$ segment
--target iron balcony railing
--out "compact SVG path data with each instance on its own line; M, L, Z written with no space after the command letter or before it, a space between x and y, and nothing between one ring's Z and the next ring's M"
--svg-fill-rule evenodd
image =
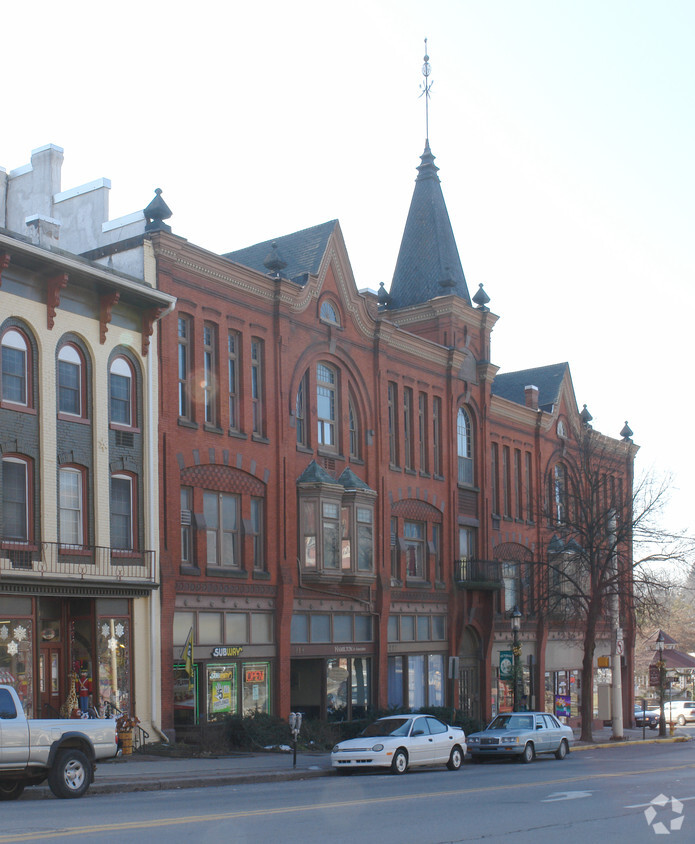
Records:
M455 581L458 587L464 589L499 589L502 585L502 572L500 563L497 561L479 560L464 558L455 561Z
M67 545L56 542L24 543L0 538L0 579L14 576L72 580L78 579L87 581L102 580L128 581L142 583L154 581L154 552L149 550L118 550L102 546Z

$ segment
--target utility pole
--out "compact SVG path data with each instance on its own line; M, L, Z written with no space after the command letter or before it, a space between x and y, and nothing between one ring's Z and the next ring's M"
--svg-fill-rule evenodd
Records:
M616 516L615 511L611 511L609 518L609 540L612 544L612 567L613 585L610 596L611 636L611 661L612 675L611 698L612 722L612 740L623 740L622 670L621 659L624 652L623 632L620 625L620 606Z

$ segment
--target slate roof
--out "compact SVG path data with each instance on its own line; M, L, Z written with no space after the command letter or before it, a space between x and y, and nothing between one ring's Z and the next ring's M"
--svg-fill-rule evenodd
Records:
M248 247L224 254L222 257L265 274L269 272L264 262L272 251L275 243L277 253L287 265L281 270L280 275L301 285L305 284L310 274L316 275L325 252L330 235L338 224L337 219L322 224L283 236L274 238Z
M372 491L370 487L363 481L348 467L346 467L338 478L338 483L342 484L345 489L354 490L358 489Z
M470 305L471 301L437 172L439 168L434 163L434 158L427 140L420 164L393 278L390 288L389 308L400 308L422 303L439 296L454 294L462 298Z
M330 484L337 485L339 482L314 460L312 460L296 481L297 484Z
M540 409L550 411L553 405L558 401L560 389L565 373L569 371L569 366L566 362L507 373L498 373L493 381L492 394L525 406L525 387L531 385L538 387L539 393L538 400Z

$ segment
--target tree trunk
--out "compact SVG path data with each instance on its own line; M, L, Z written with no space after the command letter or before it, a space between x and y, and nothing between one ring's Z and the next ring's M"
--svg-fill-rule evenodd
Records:
M596 611L592 605L587 615L581 676L582 681L580 711L581 723L580 741L593 742L592 724L593 720L593 678L594 674L593 663L596 640Z

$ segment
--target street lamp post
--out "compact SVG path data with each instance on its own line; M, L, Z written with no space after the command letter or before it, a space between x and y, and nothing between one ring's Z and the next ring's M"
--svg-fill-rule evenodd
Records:
M664 703L665 679L665 666L663 658L664 640L663 632L660 629L656 642L657 647L659 654L658 666L659 670L660 713L659 726L659 737L666 737L666 729Z
M523 689L521 697L519 694L520 681L524 682L520 676L520 668L521 646L518 636L522 617L522 614L516 604L510 613L511 626L513 637L513 643L512 647L513 657L513 711L519 711L520 699L523 695Z

